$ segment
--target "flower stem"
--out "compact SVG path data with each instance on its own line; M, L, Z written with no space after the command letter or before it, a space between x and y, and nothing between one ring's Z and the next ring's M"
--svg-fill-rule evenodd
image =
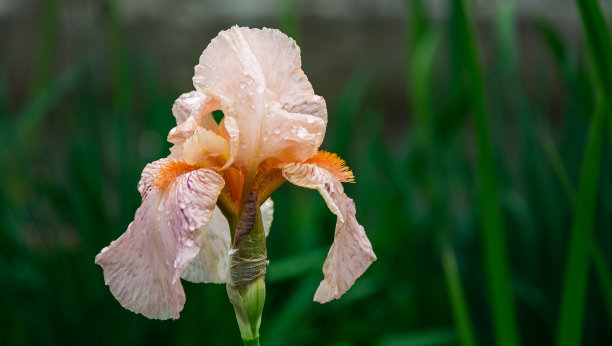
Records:
M234 308L242 339L246 345L259 345L259 330L266 291L264 279L267 265L267 255L264 229L256 190L249 194L240 216L235 232L232 250L230 257L230 278L226 287L229 298Z

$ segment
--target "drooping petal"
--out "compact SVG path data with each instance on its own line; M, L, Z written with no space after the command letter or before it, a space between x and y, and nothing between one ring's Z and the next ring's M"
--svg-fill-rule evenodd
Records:
M198 228L204 225L211 219L217 198L224 184L223 178L213 170L202 169L167 159L163 159L146 166L138 189L143 197L142 205L137 211L134 220L123 235L99 253L94 261L103 268L105 280L115 298L127 309L150 318L160 319L177 318L185 303L185 295L179 278L191 261L199 253L200 243Z
M253 29L233 27L220 33L203 52L195 69L194 85L198 91L220 101L222 109L226 117L234 118L239 128L240 137L235 149L233 145L231 151L238 150L235 163L238 167L247 168L255 167L265 159L276 159L281 162L302 161L315 154L323 139L327 118L325 100L316 95L301 68L300 50L294 41L279 31L271 29Z
M229 225L226 218L217 207L214 211L212 218L208 223L199 229L199 237L201 246L200 251L196 257L191 263L186 271L183 273L182 278L188 281L196 283L223 283L227 282L229 270L229 254L231 238Z
M207 224L199 229L201 249L196 258L192 261L187 270L183 273L182 278L188 281L196 283L226 283L229 277L229 253L231 240L229 224L219 209L215 208L212 218ZM273 208L274 204L271 197L261 205L261 212L264 230L267 237L272 223L273 215Z
M357 222L354 202L344 192L338 173L328 167L324 168L314 163L292 163L283 167L282 172L284 177L292 183L299 186L318 190L325 200L330 210L337 215L337 220L334 241L323 267L324 279L320 284L314 296L314 300L321 303L328 302L341 296L352 286L357 278L363 274L368 267L376 258L369 240L362 226Z

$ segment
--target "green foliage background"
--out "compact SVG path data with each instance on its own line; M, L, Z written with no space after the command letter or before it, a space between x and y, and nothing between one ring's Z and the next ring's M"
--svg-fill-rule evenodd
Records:
M612 60L609 32L596 1L583 1L575 8L586 25L577 52L546 21L536 21L539 44L549 51L562 84L560 119L550 116L544 97L551 87L544 77L539 93L528 94L519 77L517 20L513 1L496 1L494 41L485 64L468 2L452 1L442 20L432 21L421 1L406 1L406 93L410 108L408 123L397 138L389 141L387 107L379 97L384 76L357 67L329 112L329 126L323 148L346 158L358 181L345 189L356 202L359 221L364 225L379 259L342 299L321 306L311 300L321 276L321 266L332 241L335 219L316 192L285 185L274 195L276 209L269 243L268 293L261 330L262 345L477 345L579 345L603 345L612 340L612 280L610 274L612 243L612 123L610 119L612 96ZM110 3L107 9L108 55L85 53L56 74L49 66L54 57L61 0L45 1L29 96L25 103L15 105L4 65L0 77L0 345L215 345L240 344L238 329L223 285L195 285L184 281L187 303L179 321L152 321L121 308L104 284L101 269L92 262L100 249L124 232L140 202L136 186L145 163L166 155L168 148L152 145L147 133L165 134L172 128L171 103L184 90L160 83L155 65L141 64L125 41L124 30ZM300 34L298 2L288 0L279 2L279 28L299 40Z

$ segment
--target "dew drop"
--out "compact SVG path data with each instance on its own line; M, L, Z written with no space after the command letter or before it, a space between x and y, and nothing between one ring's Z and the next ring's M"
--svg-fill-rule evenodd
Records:
M298 137L303 139L304 138L306 137L308 133L306 129L302 127L303 128L298 129L297 134Z
M190 239L188 239L185 241L185 245L189 247L193 246L194 245L194 241Z
M273 132L275 132L273 133L277 135L280 134L280 129L276 128L276 130L275 128Z
M179 205L180 209L184 209L186 208L186 204L184 202L180 202Z
M310 125L311 124L314 122L314 118L310 116L308 118L307 116L307 121Z
M246 75L248 75L248 71L247 70L243 70L243 74Z
M256 90L259 94L263 93L264 89L264 86L260 84L257 88Z
M244 83L240 83L240 88L243 89L245 88L245 84Z

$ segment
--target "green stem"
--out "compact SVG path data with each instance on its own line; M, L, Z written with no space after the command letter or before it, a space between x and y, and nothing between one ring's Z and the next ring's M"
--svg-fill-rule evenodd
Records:
M267 263L267 257L264 227L256 191L252 191L247 198L243 198L245 202L235 232L230 260L230 278L226 287L228 296L234 308L242 339L246 345L259 345L259 330L266 292L264 281Z

